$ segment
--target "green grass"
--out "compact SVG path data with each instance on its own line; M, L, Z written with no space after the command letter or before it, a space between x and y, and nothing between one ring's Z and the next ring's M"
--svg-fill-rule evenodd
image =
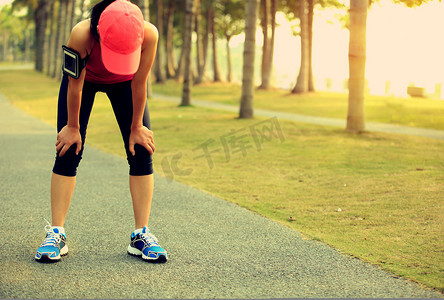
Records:
M259 118L239 121L232 113L194 107L181 107L154 99L149 101L153 129L156 141L154 164L157 173L201 189L263 215L302 233L305 238L319 240L330 245L343 253L357 257L398 275L444 292L444 242L443 238L444 160L444 142L425 138L379 133L350 134L341 129L278 120L284 140L280 141L279 136L264 136L257 148L250 130L255 128L267 133L258 122L272 120ZM0 90L17 106L51 124L55 124L58 83L33 72L0 72ZM106 97L98 95L88 131L87 143L123 157L124 151L113 114ZM203 156L203 145L209 141L212 165ZM267 92L269 99L280 99L280 93ZM230 135L237 138L237 144L228 143ZM229 94L229 87L210 93L221 94L223 89ZM239 145L246 145L245 153L239 152ZM202 98L210 95L200 91ZM171 163L175 156L177 165Z
M388 97L367 95L365 101L365 113L367 121L444 130L444 101L434 99L418 98L404 98ZM289 91L275 89L270 91L257 90L255 94L254 103L255 108L324 117L345 119L347 115L348 95L346 94L321 92L304 95L298 95L290 94ZM238 105L241 97L241 87L237 85L232 85L225 83L211 83L194 86L192 90L192 96L197 99L223 103L226 104ZM170 81L164 84L153 86L153 90L158 93L174 96L180 96L182 86L173 81Z

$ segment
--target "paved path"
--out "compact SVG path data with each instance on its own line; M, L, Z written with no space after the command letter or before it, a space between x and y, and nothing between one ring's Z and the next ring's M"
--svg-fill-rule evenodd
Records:
M89 146L85 150L84 159L79 169L78 182L65 227L68 235L69 255L57 264L41 264L34 261L34 251L44 237L44 218L50 219L49 198L50 172L54 157L55 129L13 107L0 95L0 167L1 185L0 196L2 216L0 220L0 298L236 298L367 297L441 297L442 295L391 275L359 260L343 255L319 242L303 240L298 233L238 206L185 185L157 176L151 222L151 228L171 256L167 264L150 264L125 253L133 223L131 203L127 181L127 165L124 159L100 151Z
M254 109L255 116L272 117L277 117L280 119L313 124L339 127L346 128L346 123L345 119L341 119L321 117L302 115L298 114L273 111L260 109ZM444 131L438 130L412 127L389 124L370 122L366 122L366 130L371 131L392 133L419 136L442 140L444 140ZM239 107L237 106L195 99L193 99L192 104L197 106L239 113ZM180 104L181 100L179 97L169 96L158 94L152 94L157 99L176 103Z

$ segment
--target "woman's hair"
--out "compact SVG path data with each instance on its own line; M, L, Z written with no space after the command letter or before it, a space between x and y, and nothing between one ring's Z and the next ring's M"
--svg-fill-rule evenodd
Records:
M103 0L101 1L92 7L91 12L90 21L91 19L90 30L95 40L100 41L99 32L98 34L97 28L101 14L106 8L108 6L113 2L116 0Z

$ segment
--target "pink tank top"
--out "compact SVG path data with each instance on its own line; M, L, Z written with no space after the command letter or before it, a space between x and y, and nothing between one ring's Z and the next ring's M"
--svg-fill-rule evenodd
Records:
M112 73L107 70L103 64L101 57L101 52L100 43L95 42L91 52L90 56L87 61L86 66L86 71L85 80L89 82L103 84L110 84L123 82L127 81L132 80L134 75L120 75Z

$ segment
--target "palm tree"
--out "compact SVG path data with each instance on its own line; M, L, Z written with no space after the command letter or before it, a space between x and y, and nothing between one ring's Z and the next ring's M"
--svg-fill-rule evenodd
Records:
M315 0L308 0L308 44L309 42L308 51L308 62L309 66L308 91L310 92L314 92L315 90L313 71L312 61L313 39L313 26L314 10Z
M364 100L365 98L365 75L366 53L366 28L367 14L369 2L368 0L351 0L349 14L350 22L349 29L350 33L349 48L349 86L348 109L346 130L350 132L357 133L363 132L365 128ZM402 0L394 2L400 2L409 7L419 6L429 0Z
M197 72L202 69L203 63L203 48L201 30L201 5L200 0L195 0L195 4L194 23L194 28L196 39L196 68ZM198 73L196 77L199 77L199 73Z
M53 49L55 46L54 22L55 18L55 0L52 0L50 4L49 17L49 28L50 26L48 44L46 52L47 52L47 59L46 57L47 62L46 75L49 76L52 74L51 70L54 64L53 60L54 56L52 55L53 51Z
M239 114L239 118L252 118L254 113L253 112L254 81L254 67L256 35L256 24L258 12L258 0L245 0L245 15L246 19L245 30L245 40L243 58L243 67L242 94Z
M210 26L209 26L213 21L211 19L211 10L208 6L213 6L212 2L209 0L204 0L206 1L201 0L201 10L205 11L204 12L203 14L205 17L205 29L203 33L202 42L202 62L198 70L197 71L197 76L195 79L194 84L199 84L203 82L205 77L205 72L207 64L208 52L208 46L210 31Z
M156 82L161 83L165 82L164 62L163 59L163 48L162 50L164 32L163 19L163 1L165 0L157 0L156 2L157 6L156 17L157 27L159 34L159 38L157 48L155 66Z
M217 36L215 22L215 17L216 19L215 13L214 4L212 5L210 4L208 8L209 10L210 18L209 16L210 23L208 24L212 37L212 46L213 52L212 50L213 58L213 70L214 74L213 81L216 82L220 82L221 80L217 56ZM213 4L215 1L213 0Z
M150 21L150 15L149 4L149 0L138 0L133 2L137 5L138 5L141 10L145 20L148 21ZM149 74L147 80L147 98L151 98L153 93L152 90L151 78L151 74ZM144 109L147 109L147 105L146 108ZM84 0L82 0L83 3Z
M63 25L67 23L66 16L66 11L68 3L64 0L59 0L59 5L57 21L56 40L54 51L54 61L55 65L53 71L52 77L57 79L61 79L61 74L59 66L61 65L62 57L62 52L60 49L64 42L65 26Z
M270 88L271 82L271 75L273 66L274 48L275 38L276 20L277 4L277 0L261 0L262 15L261 21L262 29L264 38L262 50L262 63L261 76L262 82L259 88L262 89L266 89ZM269 30L271 24L271 35L270 37Z
M48 8L49 8L47 0L38 0L36 9L34 13L35 27L36 25L35 32L35 69L40 72L43 72L44 66L44 52L46 36L46 30L48 14Z
M192 24L194 15L194 0L185 0L185 13L184 36L183 44L184 56L184 64L185 62L184 71L184 79L183 86L182 101L181 106L189 106L191 103L191 99L190 94L191 90L191 59L192 37L192 32L193 28Z
M173 42L174 26L174 14L176 6L177 1L173 0L168 1L166 20L166 25L165 42L166 64L166 74L167 78L174 78L176 74L176 69L177 69L175 56L174 55L174 46Z
M346 130L351 132L358 133L364 131L365 127L364 112L364 98L365 76L366 50L366 27L368 4L368 0L350 0L350 26L349 55L349 86L348 109Z
M309 76L309 65L308 61L309 53L309 44L308 25L307 4L307 0L301 0L299 3L299 11L300 27L301 49L301 61L299 73L296 84L291 93L304 93L308 92Z
M226 39L226 47L227 69L227 81L231 83L232 77L231 51L230 44L231 37L238 35L244 31L245 16L244 9L244 5L241 1L225 0L221 0L218 9L219 14L221 17L216 20L216 24L218 29L218 34Z
M81 21L81 19L82 21L84 17L85 5L85 0L80 0L79 9L80 7L80 14L78 15L75 23L77 23Z
M76 21L76 11L77 1L75 0L70 0L72 1L71 5L71 9L70 13L71 13L69 20L70 27L69 25L69 33L71 30L77 22ZM68 35L69 37L69 34Z

